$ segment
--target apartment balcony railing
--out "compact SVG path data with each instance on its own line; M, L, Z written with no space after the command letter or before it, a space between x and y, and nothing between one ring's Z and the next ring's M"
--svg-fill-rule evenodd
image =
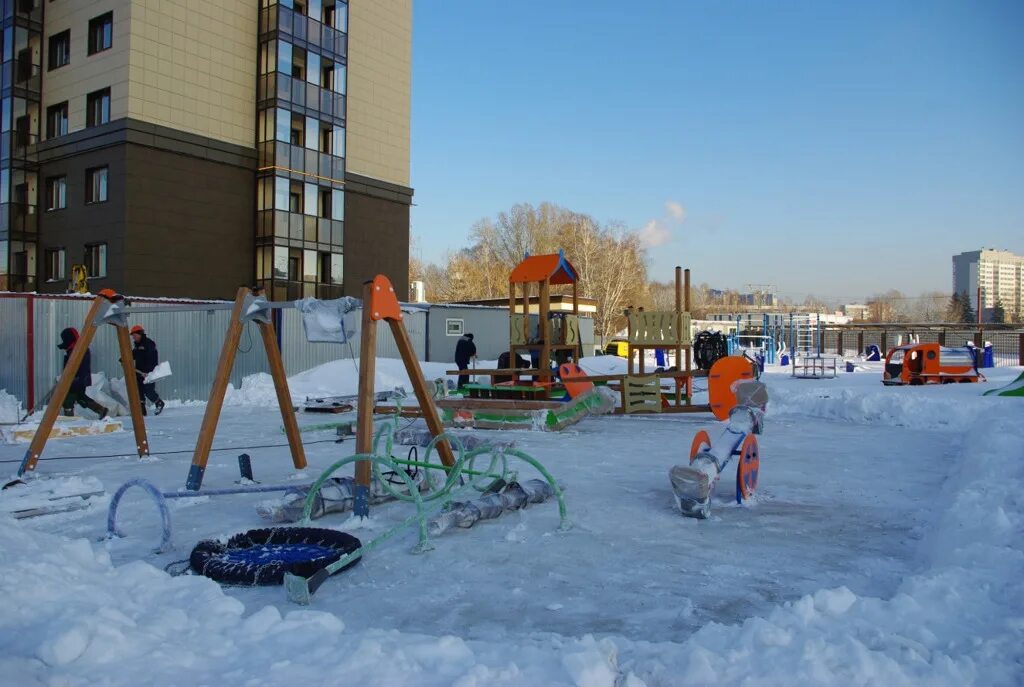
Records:
M25 234L36 234L38 225L37 205L17 202L0 203L0 232L7 232Z
M261 10L259 30L261 37L275 31L291 43L304 47L315 47L319 53L339 59L345 58L347 54L347 34L307 16L297 13L293 10L280 5L274 5Z
M323 180L332 180L343 184L345 176L345 159L300 146L278 141L269 141L258 144L258 166L262 169L274 167L281 170L280 174L296 180L303 180L303 176L313 175Z
M293 241L301 241L304 245L290 244L298 247L326 251L336 251L343 247L344 221L279 210L264 210L257 212L257 238L270 238Z
M257 101L262 105L279 104L286 105L293 111L310 111L323 115L340 124L344 123L345 113L345 95L279 72L259 76L257 92ZM276 99L277 103L270 103Z

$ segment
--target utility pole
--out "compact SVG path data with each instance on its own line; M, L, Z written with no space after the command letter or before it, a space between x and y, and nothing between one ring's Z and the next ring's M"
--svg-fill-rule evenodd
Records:
M982 324L982 312L983 308L982 303L982 287L979 285L977 289L977 324L980 325Z

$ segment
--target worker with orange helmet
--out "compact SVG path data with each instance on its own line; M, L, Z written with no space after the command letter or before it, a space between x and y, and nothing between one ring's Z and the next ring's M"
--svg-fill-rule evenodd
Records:
M159 362L158 350L154 341L147 336L144 328L140 325L135 325L129 330L134 343L133 352L134 364L141 396L142 414L147 415L146 401L147 399L155 405L155 414L160 415L165 405L157 393L155 387L155 382L144 383L145 376L156 368Z

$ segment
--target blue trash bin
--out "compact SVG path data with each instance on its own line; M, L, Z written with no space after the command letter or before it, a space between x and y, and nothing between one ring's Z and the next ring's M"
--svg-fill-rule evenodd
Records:
M992 342L985 342L983 353L983 361L982 368L994 368L994 348Z
M855 368L853 363L847 360L846 365L846 372L850 373L855 371Z

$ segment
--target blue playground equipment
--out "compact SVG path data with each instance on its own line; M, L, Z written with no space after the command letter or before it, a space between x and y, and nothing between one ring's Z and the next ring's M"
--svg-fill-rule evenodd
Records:
M757 362L763 371L764 364L772 364L776 362L778 350L776 338L772 332L769 322L769 316L765 313L760 324L753 324L749 319L744 323L741 317L736 317L736 330L728 336L728 355L740 354L748 351Z

